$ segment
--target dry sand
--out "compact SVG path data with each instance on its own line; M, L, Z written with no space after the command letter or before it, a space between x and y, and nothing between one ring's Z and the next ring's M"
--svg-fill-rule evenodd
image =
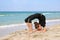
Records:
M51 25L53 26L49 27L47 32L34 32L30 34L26 31L28 30L17 31L8 35L4 37L0 38L0 40L60 40L60 25Z

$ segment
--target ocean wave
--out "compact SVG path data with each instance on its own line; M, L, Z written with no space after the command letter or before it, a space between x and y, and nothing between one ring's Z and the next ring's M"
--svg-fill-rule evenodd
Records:
M4 16L15 16L13 15L0 15L1 17Z
M0 15L1 16L6 16L4 15Z
M47 15L52 13L43 13L43 15Z
M0 28L12 27L19 26L26 25L26 23L21 23L23 24L19 23L21 24L14 24L6 25L0 26ZM46 20L46 23L53 22L53 23L58 22L60 23L60 19L57 19L53 20Z
M60 19L56 19L52 20L46 20L46 22L51 22L60 21Z
M22 23L24 24L14 24L6 25L0 26L0 28L11 27L19 26L24 25L26 25L26 23Z

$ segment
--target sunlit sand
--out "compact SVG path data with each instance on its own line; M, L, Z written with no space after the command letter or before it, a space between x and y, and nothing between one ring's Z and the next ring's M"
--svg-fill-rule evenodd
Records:
M0 38L0 40L60 40L60 24L55 24L57 25L53 25L46 29L48 30L45 32L34 32L30 34L26 31L28 30L25 30L17 31L8 35L4 37Z

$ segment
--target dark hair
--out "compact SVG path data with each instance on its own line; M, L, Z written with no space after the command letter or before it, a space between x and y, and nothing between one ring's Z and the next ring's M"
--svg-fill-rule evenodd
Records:
M34 23L36 30L39 26L39 23L35 22Z

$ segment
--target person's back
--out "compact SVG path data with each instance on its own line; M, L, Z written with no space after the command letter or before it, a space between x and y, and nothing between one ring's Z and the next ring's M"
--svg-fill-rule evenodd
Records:
M32 17L37 18L42 16L42 14L40 13L36 13L31 15L28 17Z

